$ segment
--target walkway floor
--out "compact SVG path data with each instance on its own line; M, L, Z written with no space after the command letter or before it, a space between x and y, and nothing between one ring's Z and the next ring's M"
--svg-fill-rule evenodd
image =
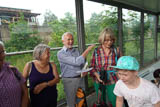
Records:
M153 73L156 69L160 68L160 60L151 65L145 68L144 70L140 71L139 76L148 80L150 80L154 79L153 74Z

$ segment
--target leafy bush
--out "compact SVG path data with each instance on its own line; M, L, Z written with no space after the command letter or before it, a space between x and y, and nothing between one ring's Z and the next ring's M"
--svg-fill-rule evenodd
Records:
M65 17L61 19L57 19L52 21L52 22L49 23L49 25L53 30L54 31L51 35L51 41L49 43L50 46L54 47L58 47L63 46L62 42L61 37L63 34L63 33L67 32L71 32L73 34L74 38L74 43L77 44L76 29L76 22L75 17L73 17L71 13L67 12L66 14L65 12Z
M37 32L32 30L32 28L31 30L27 23L28 22L24 20L24 17L21 13L21 16L19 20L17 22L9 24L10 31L11 37L9 41L5 42L6 51L9 52L17 51L30 50L34 48L32 47L34 47L41 42L41 39L35 36L32 36L30 35L37 34Z

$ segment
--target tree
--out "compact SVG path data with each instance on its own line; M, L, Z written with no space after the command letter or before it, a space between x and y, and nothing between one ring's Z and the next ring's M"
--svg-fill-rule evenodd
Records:
M47 10L44 15L44 20L43 24L44 26L48 26L48 25L50 22L58 20L57 16L49 10Z
M27 21L24 20L24 17L22 13L21 16L19 20L17 22L9 24L10 31L11 37L9 41L5 42L6 48L7 51L10 52L17 51L30 50L34 48L32 47L34 47L41 42L41 39L37 37L33 36L32 38L30 35L37 34L37 32L32 30L29 26L28 27Z
M53 21L49 23L49 25L53 30L54 31L51 35L52 40L49 42L49 45L53 47L56 47L63 46L62 42L61 41L61 37L64 32L69 32L73 33L75 42L75 44L77 44L76 29L76 22L75 17L73 17L71 13L67 12L66 14L65 12L65 17L59 20L53 20Z
M102 12L99 13L98 14L96 13L92 13L91 17L87 22L85 25L86 35L86 43L97 43L98 41L98 37L101 30L101 26L100 28L101 24L102 18L101 20L102 16Z
M118 36L117 23L118 19L117 21L118 17L117 19L117 8L110 8L110 10L105 10L97 14L98 13L93 13L90 19L87 21L86 26L86 31L87 43L97 43L98 41L98 37L100 33L105 27L109 27L112 28L115 33L116 36Z

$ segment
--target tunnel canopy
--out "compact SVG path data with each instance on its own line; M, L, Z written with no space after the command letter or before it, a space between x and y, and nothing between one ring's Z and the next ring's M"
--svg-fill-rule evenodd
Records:
M147 13L159 15L160 13L160 0L88 0L91 1L97 2L99 3L106 4L110 5L124 8L133 10L142 12L146 12Z

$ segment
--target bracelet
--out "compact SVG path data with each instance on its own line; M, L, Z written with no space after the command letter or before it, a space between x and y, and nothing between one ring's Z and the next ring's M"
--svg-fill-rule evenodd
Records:
M46 81L47 85L48 87L49 85L48 81L47 83Z

